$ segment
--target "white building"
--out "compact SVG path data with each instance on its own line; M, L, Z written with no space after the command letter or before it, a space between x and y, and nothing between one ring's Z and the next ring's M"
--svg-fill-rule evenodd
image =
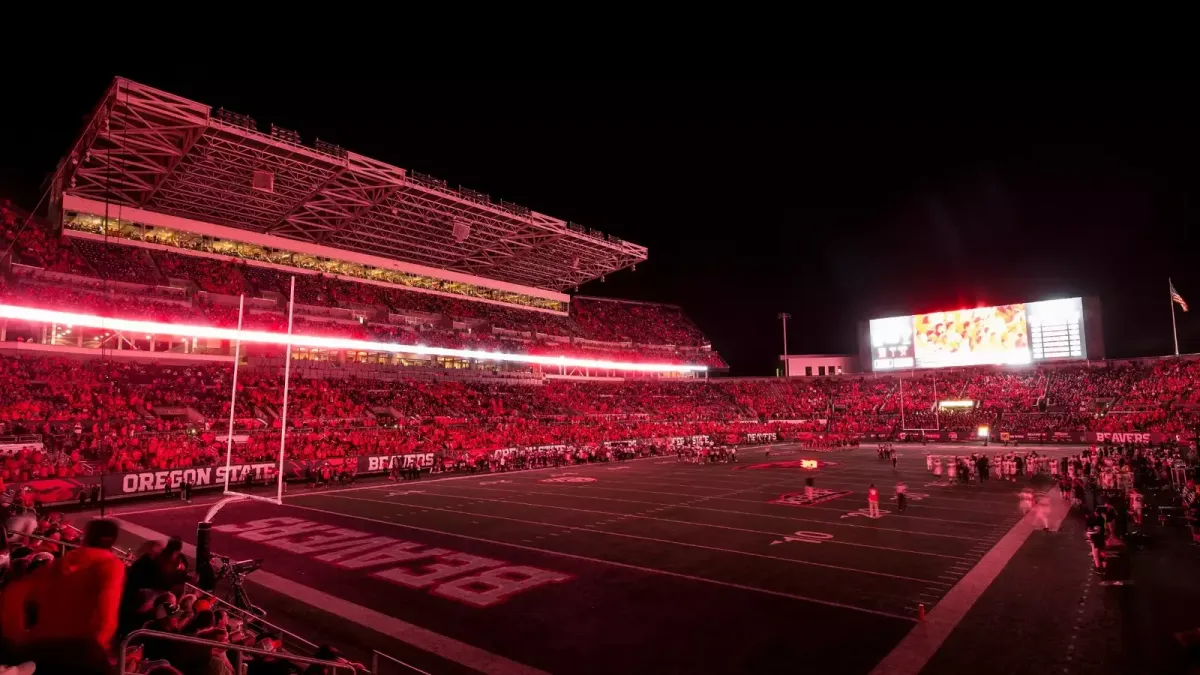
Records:
M781 361L784 365L784 374L788 377L823 377L854 373L858 372L858 357L853 355L832 355L810 354L808 355L793 355L781 356Z

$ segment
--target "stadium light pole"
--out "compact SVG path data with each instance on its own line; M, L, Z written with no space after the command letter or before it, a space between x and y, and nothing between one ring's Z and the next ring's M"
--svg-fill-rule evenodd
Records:
M790 313L782 312L777 314L777 318L782 321L784 367L784 373L785 377L790 377L790 371L789 362L787 358L788 354L787 341L787 322L791 317Z

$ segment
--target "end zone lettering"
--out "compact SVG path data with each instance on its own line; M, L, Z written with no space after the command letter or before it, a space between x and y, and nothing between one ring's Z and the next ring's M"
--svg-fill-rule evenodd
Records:
M122 494L137 494L164 490L169 481L172 488L178 488L184 481L196 487L224 484L227 471L226 466L218 466L161 471L128 473L122 476ZM257 480L274 478L277 474L277 463L256 463L254 464L239 464L228 467L230 482L242 482L249 473Z
M488 607L505 601L512 595L546 584L569 580L571 575L527 566L511 565L502 561L426 545L290 517L276 517L242 523L215 526L213 530L311 558L349 570L360 570L392 583L409 588L426 590L436 595L476 607Z
M405 468L433 466L434 460L434 453L426 453L422 454L413 454L382 456L372 456L367 458L368 462L367 472L377 472L386 471L393 467Z

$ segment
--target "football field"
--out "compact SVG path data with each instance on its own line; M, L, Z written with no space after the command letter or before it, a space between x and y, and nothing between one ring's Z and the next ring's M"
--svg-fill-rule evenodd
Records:
M949 451L935 447L899 446L899 467L877 460L874 448L824 453L777 446L742 450L737 464L692 465L666 457L625 462L315 490L294 486L283 507L255 502L231 503L215 519L213 550L238 558L265 558L263 569L250 577L263 585L252 589L281 621L287 615L350 650L376 646L433 672L572 673L869 673L918 623L921 605L929 613L1019 521L1015 483L995 481L969 486L938 485L926 470L924 453ZM189 542L207 504L129 507L120 516L136 534L182 535ZM868 518L866 492L873 482L882 495L880 518ZM903 514L891 498L897 481L905 481L911 499ZM805 495L805 478L815 478L815 498Z

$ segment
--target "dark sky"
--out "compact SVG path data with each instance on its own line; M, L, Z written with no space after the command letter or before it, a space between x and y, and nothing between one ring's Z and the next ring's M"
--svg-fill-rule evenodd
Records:
M317 136L352 150L626 238L649 247L649 262L582 288L584 293L682 304L739 374L772 374L781 345L778 311L792 313L788 344L792 353L857 353L856 323L870 317L1077 295L1102 298L1108 356L1158 355L1172 351L1166 277L1200 309L1199 236L1187 237L1200 215L1200 109L1193 84L758 83L609 84L268 81L169 76L125 70L121 74L216 107L220 106L299 131L307 144ZM0 115L0 193L32 206L42 180L66 149L113 73L16 83L28 94L25 105L5 105ZM1182 351L1200 351L1199 309L1178 316Z

